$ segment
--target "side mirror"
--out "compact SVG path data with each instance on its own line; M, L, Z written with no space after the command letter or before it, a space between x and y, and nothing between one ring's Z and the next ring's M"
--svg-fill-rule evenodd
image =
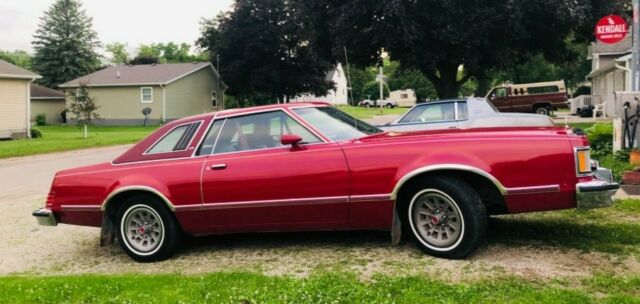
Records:
M282 145L290 145L294 147L297 147L302 140L303 139L299 136L294 134L285 134L281 136L281 140L280 140Z
M495 92L493 95L492 93L489 97L490 100L494 100L496 96Z

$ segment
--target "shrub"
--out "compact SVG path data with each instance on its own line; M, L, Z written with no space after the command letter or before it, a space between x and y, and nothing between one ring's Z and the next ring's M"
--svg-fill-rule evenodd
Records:
M42 133L39 129L33 128L32 127L30 131L31 137L32 138L40 138L42 137Z
M597 123L590 127L585 130L591 149L591 154L595 157L600 157L612 154L613 132L613 125L610 123Z
M37 114L35 119L37 127L38 126L44 126L46 123L46 115L44 114Z

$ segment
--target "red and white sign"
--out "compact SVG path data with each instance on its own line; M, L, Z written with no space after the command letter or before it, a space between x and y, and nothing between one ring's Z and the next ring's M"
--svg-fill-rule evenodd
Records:
M628 26L624 19L617 15L610 15L604 17L597 22L595 29L596 40L609 44L614 44L624 39L627 34L628 30Z

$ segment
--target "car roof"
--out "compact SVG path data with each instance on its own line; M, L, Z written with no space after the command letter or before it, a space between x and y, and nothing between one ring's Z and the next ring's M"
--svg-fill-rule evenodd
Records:
M196 115L191 116L172 121L172 123L181 123L187 121L191 121L208 118L215 115L216 118L222 118L236 115L241 114L273 110L289 108L307 107L326 106L330 106L330 104L325 102L294 102L296 103L276 104L266 105L260 106L256 106L244 108L236 108L202 114Z

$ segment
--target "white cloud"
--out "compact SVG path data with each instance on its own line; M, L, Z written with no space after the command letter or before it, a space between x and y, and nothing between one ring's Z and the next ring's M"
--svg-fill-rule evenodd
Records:
M93 18L93 27L102 43L106 44L117 41L127 43L132 52L140 43L147 44L158 42L167 42L188 43L192 45L199 36L200 21L203 17L208 18L214 17L221 11L229 10L233 0L196 0L166 1L140 0L82 0L83 6L89 16ZM42 17L54 0L10 0L0 4L0 50L13 50L20 49L32 52L31 42L32 37Z

